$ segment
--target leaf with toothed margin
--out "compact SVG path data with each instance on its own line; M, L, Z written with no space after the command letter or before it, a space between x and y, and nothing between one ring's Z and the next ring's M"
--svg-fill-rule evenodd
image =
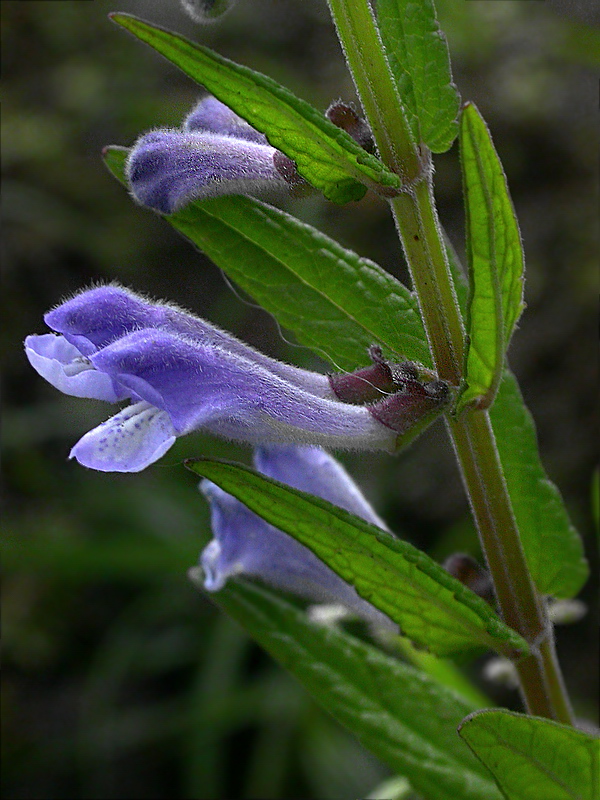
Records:
M432 800L500 800L501 796L487 771L460 741L456 734L456 727L464 715L474 710L477 706L418 670L339 629L314 623L304 612L265 588L242 581L230 581L222 591L210 595L210 599L236 620L245 630L307 689L319 704L360 740L364 746L395 772L407 777L415 791ZM202 580L199 567L189 572L192 581L201 588Z
M474 713L465 719L459 727L459 734L493 775L506 800L597 800L600 796L600 738L550 720L501 710L485 710Z
M516 324L524 308L523 295L524 258L519 229L503 169L486 124L475 106L468 103L462 111L460 126L460 150L466 210L466 238L470 288L467 318L467 343L465 370L465 386L458 403L457 412L474 401L480 409L492 406L503 374L506 352Z
M460 100L456 86L453 84L447 42L439 27L433 0L377 0L377 17L387 57L416 142L423 143L436 153L442 153L450 148L459 131L457 121Z
M506 655L529 652L527 644L519 635L503 623L492 608L421 551L408 543L323 500L272 480L242 465L210 459L194 459L186 462L186 466L198 475L207 478L243 503L261 518L288 534L307 547L342 578L353 585L359 595L391 618L412 641L438 655L446 655L486 647Z

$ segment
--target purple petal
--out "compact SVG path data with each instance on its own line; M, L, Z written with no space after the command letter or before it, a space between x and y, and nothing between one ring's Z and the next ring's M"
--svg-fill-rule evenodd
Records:
M89 355L131 332L146 328L158 328L202 344L218 346L260 364L283 379L291 381L307 391L320 396L334 398L327 376L285 364L269 357L241 342L230 334L193 315L168 304L151 302L122 287L111 285L99 287L82 292L46 314L45 320L49 327L60 333L82 353Z
M109 285L99 287L82 292L53 309L43 317L49 327L61 334L83 354L89 356L118 338L134 330L152 326L155 318L154 305L131 292L118 286Z
M396 437L394 432L374 419L367 407L354 406L310 394L294 383L283 380L260 365L221 348L196 344L161 330L145 330L129 334L90 357L94 366L146 401L168 412L175 430L180 435L204 426L221 436L253 443L278 442L293 442L366 449L393 449Z
M270 525L250 511L240 502L207 480L202 480L201 489L210 502L212 527L215 539L201 553L201 563L205 578L205 588L210 591L217 591L223 587L229 577L240 575L255 577L276 588L291 592L313 601L341 603L360 616L388 627L393 627L393 623L388 618L359 596L351 586L338 576L309 550L287 534Z
M270 445L256 448L254 459L255 467L263 474L297 489L322 498L380 528L387 530L386 525L376 513L340 463L320 447L287 445Z
M25 349L28 360L36 371L52 385L64 393L75 397L90 398L112 402L117 402L126 398L128 394L108 375L97 371L87 357L81 355L80 351L63 337L52 334L28 336L25 341Z
M75 458L81 465L104 472L139 472L161 457L175 443L176 435L167 413L156 408L145 402L139 402L125 408L119 413L83 436L71 451L70 458Z
M211 133L182 132L171 130L153 131L140 138L130 153L127 164L127 175L133 195L139 202L164 214L171 214L193 199L226 194L245 194L271 188L285 188L287 184L275 167L273 161L274 149L267 145Z
M185 119L183 126L184 130L198 132L209 132L266 145L268 144L266 136L255 129L223 103L210 95L201 100Z

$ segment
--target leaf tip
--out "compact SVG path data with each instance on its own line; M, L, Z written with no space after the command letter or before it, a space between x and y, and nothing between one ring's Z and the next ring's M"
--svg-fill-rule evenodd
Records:
M483 709L479 709L472 712L462 719L462 720L457 727L457 732L460 736L463 728L471 722L474 718L480 714Z
M127 29L130 29L132 23L141 21L133 15L125 12L117 11L113 12L109 12L108 17L110 21L118 25Z

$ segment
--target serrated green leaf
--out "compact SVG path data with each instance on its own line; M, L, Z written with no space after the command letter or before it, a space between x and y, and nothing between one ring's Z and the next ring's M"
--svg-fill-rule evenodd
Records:
M580 535L572 524L558 488L548 477L540 458L535 423L524 401L516 378L509 369L505 368L495 401L490 411L490 417L503 470L529 568L536 586L541 593L563 598L574 597L588 578L589 570ZM447 250L461 308L466 309L468 287L454 250L450 246Z
M600 740L576 729L548 720L500 710L477 711L459 726L459 734L493 775L507 800L593 800L600 798Z
M212 261L286 327L294 332L299 341L325 356L339 369L354 369L368 362L367 349L371 344L379 344L390 358L397 360L409 359L430 366L431 360L415 296L398 281L375 264L342 247L319 231L281 211L257 200L241 196L228 196L194 203L166 218L173 227L188 238L210 257ZM120 148L106 148L105 162L116 177L124 183L123 166L128 150Z
M268 77L229 60L200 45L195 44L182 36L152 25L127 14L117 13L110 16L115 22L152 47L195 81L205 86L207 90L268 137L270 144L294 160L301 175L333 202L342 203L360 199L368 187L386 191L399 189L400 178L375 157L366 152L343 130L338 128L316 109Z
M485 122L474 105L469 104L463 109L460 126L460 149L465 199L467 246L471 290L468 309L468 340L465 371L466 386L459 401L458 411L475 400L481 408L490 407L502 376L506 351L514 328L523 308L523 284L524 262L520 235L505 176Z
M195 473L210 480L235 497L266 521L292 536L312 551L341 577L353 585L361 596L399 624L404 635L440 656L484 646L506 654L516 650L527 653L527 643L503 623L489 605L464 586L425 554L411 545L325 501L267 478L244 466L218 460L194 459L185 463Z
M189 207L168 221L192 241L235 281L286 327L294 331L299 340L321 354L325 353L339 369L353 369L366 362L367 347L376 342L397 359L407 358L429 365L430 356L415 296L398 281L375 264L342 247L316 229L269 205L248 197L238 196L219 198Z
M574 597L585 583L589 572L580 536L571 523L559 491L547 476L539 456L534 422L525 404L514 376L506 369L494 404L489 414L496 437L498 450L527 561L534 581L540 592L562 598Z
M443 34L440 30L432 0L377 0L378 20L386 52L415 140L426 144L433 152L440 153L449 149L458 133L458 116L460 101L457 89L453 84L447 43Z
M416 791L431 800L500 800L500 795L486 771L456 736L456 727L463 715L473 710L472 705L415 669L388 656L338 629L321 626L309 621L306 614L270 592L254 585L231 581L222 591L213 596L216 603L241 624L249 634L301 682L320 704L360 739L367 748L395 771L407 777ZM200 577L194 569L190 576L201 585Z

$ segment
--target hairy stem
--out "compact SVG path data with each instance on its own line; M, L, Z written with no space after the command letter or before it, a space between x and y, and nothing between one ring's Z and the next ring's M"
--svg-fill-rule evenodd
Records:
M346 55L364 109L370 124L382 158L387 165L405 180L413 180L420 172L420 161L416 145L412 137L388 62L384 54L383 47L373 20L369 4L363 0L355 3L350 0L329 0L342 47ZM372 42L360 43L360 34L367 30ZM362 50L366 57L354 58L358 50Z
M390 202L419 303L432 354L439 376L457 386L460 381L463 364L464 330L435 207L430 169L426 158L412 138L382 46L368 0L329 0L335 24L382 159L405 179L404 191ZM449 419L448 424L463 479L504 620L524 637L530 646L530 654L516 663L525 705L530 713L572 724L572 716L555 654L551 627L528 568L511 504L487 411L468 409L457 419Z

